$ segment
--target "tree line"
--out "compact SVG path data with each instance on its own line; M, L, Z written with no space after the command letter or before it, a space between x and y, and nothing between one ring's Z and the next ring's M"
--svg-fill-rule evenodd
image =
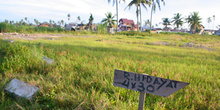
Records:
M174 26L175 24L175 28L178 29L184 24L182 23L188 23L190 28L190 31L193 32L198 32L202 26L201 23L201 19L202 19L198 14L198 12L192 12L187 18L183 18L182 15L183 14L177 13L173 15L175 16L171 19L167 18L162 18L162 20L161 24L163 24L165 28L163 29L167 30L168 27L172 22ZM165 5L165 0L132 0L132 1L128 3L129 4L125 7L125 11L128 7L129 9L133 6L137 7L136 8L137 26L137 31L139 31L139 26L141 30L142 25L141 8L142 7L144 7L146 9L149 7L151 9L151 13L150 20L145 21L145 25L149 24L150 25L150 29L152 29L152 21L153 19L152 14L156 12L156 8L159 8L157 9L161 10L161 5ZM116 31L118 30L118 26L117 25L119 24L118 16L119 12L118 7L119 7L118 4L123 1L124 2L127 0L108 0L108 4L109 3L113 2L113 7L116 3L116 15L114 15L110 12L106 13L106 17L102 19L101 23L104 25L108 28L107 30L109 31L109 28L116 27ZM37 26L40 24L42 24L36 19L34 19L35 24L29 22L29 21L26 16L25 18L18 21L17 22L5 20L4 23L17 26ZM52 20L49 20L49 22L43 22L41 23L46 23L51 25L53 27L60 26L64 26L64 20L61 20L56 22ZM87 25L89 30L92 30L92 26L93 24L94 18L92 14L90 14ZM210 16L207 20L208 24L209 23L213 22L214 25L215 15L213 15L213 19L212 20ZM79 23L84 24L84 20L83 19L82 21L80 16L77 16L77 19ZM69 14L67 14L68 21L70 21L71 15ZM115 19L116 16L116 21ZM140 19L140 23L139 21Z

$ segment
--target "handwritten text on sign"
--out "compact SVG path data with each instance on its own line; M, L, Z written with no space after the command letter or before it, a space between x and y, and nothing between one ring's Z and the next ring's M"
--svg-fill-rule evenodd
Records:
M128 89L134 90L142 92L145 92L150 94L154 94L160 96L164 96L166 97L175 92L188 85L189 83L182 82L178 81L161 78L147 75L140 74L129 72L119 70L115 70L114 76L114 80L113 85L115 86L122 87Z

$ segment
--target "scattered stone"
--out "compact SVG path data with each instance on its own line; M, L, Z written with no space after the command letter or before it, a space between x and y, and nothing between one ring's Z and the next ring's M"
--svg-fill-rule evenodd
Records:
M18 33L14 32L16 33L12 33L12 35L18 35Z
M47 65L48 63L49 65L54 63L54 60L49 58L45 56L43 56L42 60L46 61Z
M147 43L145 44L149 45L170 45L170 43L169 42L165 42L161 41L161 42Z
M195 47L195 43L186 43L185 46L188 47Z
M15 41L13 40L11 40L9 39L4 41L12 43Z
M55 40L55 38L49 38L49 40Z
M11 80L11 82L7 84L5 90L10 93L14 93L17 97L18 96L25 98L29 100L32 99L33 95L39 90L41 90L37 87L29 84L16 79L12 79L14 80Z

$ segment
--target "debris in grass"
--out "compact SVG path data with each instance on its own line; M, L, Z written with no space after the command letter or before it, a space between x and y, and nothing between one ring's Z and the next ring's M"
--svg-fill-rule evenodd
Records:
M161 42L147 43L145 44L150 45L159 45L172 46L176 46L176 45L180 47L190 47L191 49L191 47L203 49L206 49L210 51L217 51L214 49L206 47L201 44L199 45L201 46L197 46L195 43L189 42L190 43L181 44L177 45L177 43L174 43L172 44L168 42L160 41ZM127 43L129 43L128 41Z
M45 56L43 56L42 60L46 61L47 65L48 63L49 65L54 63L54 60L49 58Z
M190 43L186 43L185 46L188 47L195 47L195 43L191 43L190 41Z
M12 81L11 79L11 82L7 84L5 89L7 92L12 93L17 97L21 97L25 98L29 100L33 98L34 94L39 90L41 90L37 87L24 82L17 79L13 79Z
M170 43L169 42L165 42L161 41L162 42L157 42L151 44L153 45L169 45Z
M14 42L14 40L8 39L4 41L12 43Z

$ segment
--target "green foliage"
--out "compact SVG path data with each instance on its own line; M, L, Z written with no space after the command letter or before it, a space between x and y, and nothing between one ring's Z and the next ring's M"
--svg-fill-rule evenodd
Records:
M43 56L42 55L42 51L41 51L34 46L34 45L30 47L28 44L24 44L16 42L14 43L4 43L6 41L1 41L2 42L0 45L1 45L0 52L1 59L0 71L2 73L9 71L17 73L22 73L22 72L26 73L30 73L37 70L38 72L36 73L45 74L47 73L47 69L45 72L45 68L48 66L45 66L43 60L42 61Z
M178 13L173 15L175 16L171 19L173 19L171 22L175 25L176 25L177 30L178 29L180 25L181 27L183 25L183 21L181 20L184 19L180 16L183 15Z
M0 32L10 32L25 33L36 33L34 32L43 33L55 33L53 32L57 33L66 32L68 31L60 27L52 27L54 28L50 27L40 27L28 26L20 25L22 26L17 26L10 24L4 23L0 23Z
M97 28L97 33L100 34L106 34L106 26L102 24L99 24Z
M201 19L199 15L198 14L200 13L196 12L192 12L194 13L190 13L192 14L187 17L189 18L186 18L186 19L190 26L190 30L194 33L195 31L196 33L200 32L199 29L201 27L201 23L202 17Z
M8 27L9 26L5 23L0 23L0 32L6 32Z
M169 18L162 18L163 22L164 27L165 25L165 30L166 30L168 25L171 25L170 22Z
M124 31L115 33L117 35L123 35L130 36L134 36L138 35L143 36L149 35L149 32L144 32L130 31Z

